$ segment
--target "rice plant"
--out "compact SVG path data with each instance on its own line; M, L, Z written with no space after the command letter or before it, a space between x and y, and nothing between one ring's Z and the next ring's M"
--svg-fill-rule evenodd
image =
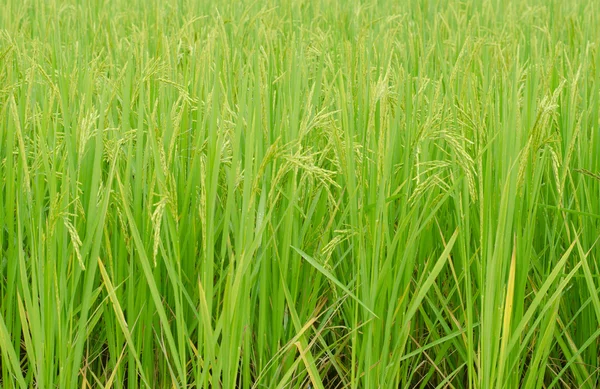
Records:
M401 2L390 0L281 0L212 2L207 0L3 0L0 11L0 388L199 388L316 388L320 389L397 388L600 388L600 3L589 0L434 0Z

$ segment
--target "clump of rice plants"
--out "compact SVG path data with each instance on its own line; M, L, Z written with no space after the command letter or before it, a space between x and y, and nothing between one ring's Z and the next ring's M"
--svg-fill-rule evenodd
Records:
M0 12L0 388L16 388L224 388L349 388L598 388L600 378L600 4L593 1L438 0L402 2L387 0L282 0L214 2L206 0L4 0Z

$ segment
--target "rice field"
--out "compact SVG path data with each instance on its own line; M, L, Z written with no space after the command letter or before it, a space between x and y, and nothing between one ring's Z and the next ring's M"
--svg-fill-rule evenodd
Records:
M0 388L136 388L309 388L313 389L406 388L530 389L600 388L600 2L579 0L430 0L401 2L390 0L281 0L212 2L207 0L4 0L0 8Z

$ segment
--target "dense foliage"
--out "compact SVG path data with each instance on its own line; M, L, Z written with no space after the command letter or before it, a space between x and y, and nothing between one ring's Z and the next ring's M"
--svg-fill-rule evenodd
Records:
M274 0L221 3L197 0L4 0L0 10L0 386L7 388L445 388L596 388L600 386L600 129L600 2L570 0L446 0L410 1Z

